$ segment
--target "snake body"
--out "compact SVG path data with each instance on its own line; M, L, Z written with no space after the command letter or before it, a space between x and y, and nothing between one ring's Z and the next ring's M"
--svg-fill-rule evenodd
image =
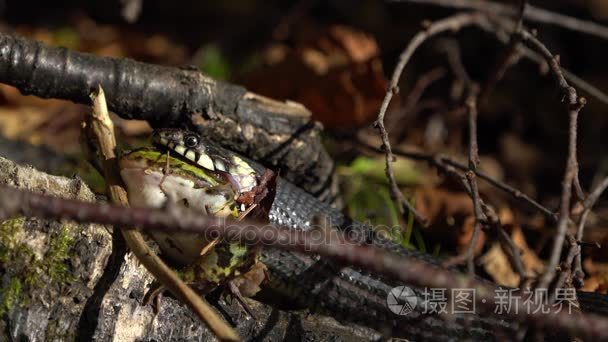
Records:
M345 322L351 322L371 327L388 336L407 338L416 341L426 340L445 341L468 339L479 340L494 340L501 336L512 336L521 329L517 322L506 321L499 316L492 315L484 316L477 314L454 314L447 318L436 313L425 313L422 304L425 300L421 289L411 287L418 303L409 313L401 315L390 310L386 300L394 288L404 285L355 268L338 265L328 260L320 259L298 253L264 247L258 256L267 268L269 277L266 282L266 287L285 296L288 300L307 306L310 310L331 316ZM375 231L372 227L352 219L289 182L279 177L276 183L276 190L269 217L271 223L304 230L313 229L314 223L320 218L328 220L331 226L339 228L360 243L371 244L401 255L425 261L436 267L441 267L442 259L418 251L406 249ZM164 129L157 133L156 141L160 142L159 133L163 136L162 145L193 161L221 158L222 171L215 167L214 172L232 173L242 178L254 173L258 177L264 173L264 166L203 140L194 133L189 133L179 130ZM578 298L583 310L601 314L608 314L608 297L598 294L579 292ZM189 147L176 149L176 145L189 137L194 136Z

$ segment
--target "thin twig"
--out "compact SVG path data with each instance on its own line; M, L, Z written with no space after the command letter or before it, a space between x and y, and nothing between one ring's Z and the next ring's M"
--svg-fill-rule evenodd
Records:
M608 105L608 94L607 94L563 67L562 71L565 78L579 89L585 92L590 96L603 103ZM512 38L512 34L508 34L500 29L485 22L481 22L475 26L485 31L494 34L499 41L508 45ZM514 32L516 32L517 23L506 17L501 17L499 12L489 11L484 13L488 15L489 18L492 18L502 26ZM518 49L527 58L536 63L543 64L545 63L543 57L537 53L524 46L519 46ZM526 19L530 19L529 15L531 6L527 4L526 9ZM444 2L448 7L452 0L445 0ZM604 27L603 28L608 34L608 29ZM418 1L416 0L403 0L406 1ZM513 9L514 16L516 13L515 9ZM484 1L485 4L489 3Z
M554 223L557 222L557 215L552 211L542 205L521 191L507 184L492 177L481 171L477 170L476 175L490 184L510 195L516 199L524 202L534 209L535 209L545 216L549 221ZM451 165L463 171L467 169L466 165L455 160L442 155L440 159L446 163ZM409 152L399 150L394 153L400 155L404 155Z
M484 20L484 16L479 13L474 14L460 14L441 20L429 25L427 29L420 32L412 39L401 55L398 63L392 76L390 84L385 97L382 103L377 119L374 124L379 130L386 156L386 174L389 180L392 198L397 201L401 213L404 214L405 207L413 213L416 219L420 224L425 225L428 223L426 218L422 217L409 202L405 200L404 196L397 186L392 165L394 157L384 122L385 114L389 104L394 94L398 93L398 84L403 70L418 47L430 37L449 30L456 31L465 26L468 26Z
M574 268L572 276L573 276L573 281L575 281L575 287L579 288L584 285L584 274L582 266L582 256L580 252L579 251L574 262ZM584 230L588 216L592 209L585 209L581 215L577 228L576 240L578 244L578 242L582 241Z
M495 212L491 207L480 200L480 204L483 214L481 215L482 221L487 221L491 227L498 236L500 242L508 253L509 259L515 270L520 276L520 281L523 282L527 279L527 275L525 271L521 257L521 253L509 235L503 229L499 219ZM467 178L458 172L454 166L447 162L450 158L443 156L435 156L418 152L404 152L406 157L427 162L441 172L451 177L458 182L469 196L472 196L472 190ZM382 153L381 150L364 141L365 140L360 138L356 141L362 146L378 153ZM466 260L466 255L461 255L447 261L445 265L459 264ZM455 161L455 163L462 171L466 171L468 167ZM478 171L477 175L481 174L491 179L490 177ZM394 153L401 155L401 150Z
M407 97L402 107L392 115L387 118L389 127L396 126L396 123L415 112L416 106L419 103L420 99L428 87L445 76L446 72L445 68L441 67L437 67L421 75L416 82ZM397 141L402 140L403 136L398 136ZM404 130L400 130L400 132L404 132Z
M479 222L481 214L479 210L480 204L479 195L477 189L477 185L476 174L478 170L477 164L479 161L477 142L477 104L483 102L485 97L504 76L509 67L514 64L518 57L517 48L519 44L521 37L520 33L523 29L524 16L527 4L527 0L520 0L518 19L508 44L502 56L497 62L497 66L487 79L484 87L479 95L469 99L467 104L469 115L469 170L466 174L472 190L476 221L474 237L480 228ZM494 210L490 207L484 204L483 209L488 222L509 258L511 264L520 277L520 284L522 284L528 279L521 259L521 255L520 251L511 238L504 230ZM471 244L469 247L469 272L472 264ZM475 240L477 239L472 239L472 244Z
M519 58L519 45L521 38L521 32L523 29L524 16L527 5L527 0L520 0L517 20L512 33L510 36L507 46L498 61L494 70L487 79L480 95L479 103L484 103L487 96L495 87L497 83L503 79L506 72L510 67L516 63Z
M519 190L490 176L482 171L478 170L475 173L477 177L486 181L490 184L510 195L516 199L522 201L545 216L550 222L555 223L557 222L557 215L553 212ZM460 170L465 172L469 169L466 165L447 156L441 155L435 155L417 151L409 151L402 149L394 149L392 154L407 158L426 162L436 167L442 163L447 164ZM356 140L361 146L378 153L385 153L381 149L377 148L360 138Z
M561 67L564 77L575 86L597 100L605 104L608 104L608 95L596 87L576 75L565 68ZM530 60L542 66L548 65L542 55L521 44L517 47L520 53ZM511 40L512 34L508 34L504 30L497 27L485 26L480 26L478 27L490 33L493 33L500 42L507 45ZM515 27L516 24L512 21L503 17L492 17L496 22L505 29L509 30Z
M510 236L504 229L495 211L489 206L482 205L482 209L487 218L488 224L493 230L503 248L507 253L510 263L513 267L520 277L520 288L528 279L528 275L524 267L521 256L521 251Z
M137 258L156 279L191 308L220 340L233 341L239 341L240 337L203 299L179 278L176 273L172 270L149 248L140 232L134 229L124 228L126 226L119 226L129 248ZM121 184L116 158L116 142L113 124L109 117L103 90L99 87L96 94L92 94L93 104L93 111L91 117L91 128L97 141L102 160L103 169L112 202L124 206L129 206L126 192Z
M470 276L475 276L474 261L474 253L480 231L481 231L481 224L483 220L478 190L477 183L474 172L469 171L465 173L466 177L471 189L471 195L473 203L475 220L474 228L472 236L468 246L466 254L467 262L467 266L468 272Z
M583 202L583 207L586 209L591 209L596 203L599 199L600 197L608 187L608 177L606 177L595 187Z
M334 230L331 235L337 235L336 239L311 239L310 231L297 230L265 224L260 225L250 220L240 222L230 219L201 215L186 208L174 207L171 211L142 208L129 208L107 204L92 203L59 198L16 189L8 186L0 186L0 215L11 216L18 214L53 219L65 218L81 222L92 222L122 226L137 226L143 229L180 232L190 232L236 239L244 243L268 246L310 254L317 254L344 264L354 265L370 271L385 275L415 286L451 289L462 288L475 290L474 300L477 308L490 315L494 313L496 287L457 273L432 266L425 262L393 254L374 246L363 246L352 243ZM551 314L542 313L537 310L507 310L502 317L543 327L559 333L581 336L590 340L601 340L608 339L608 319L594 314L579 315L571 315L565 310L558 312L551 306ZM524 307L523 298L513 297L511 304Z
M556 269L561 255L569 221L570 205L573 183L578 171L578 167L576 154L577 124L578 114L586 102L584 98L578 96L575 89L568 84L560 69L558 59L532 34L524 30L522 33L522 39L545 58L556 81L563 98L566 102L569 120L568 153L565 172L562 184L562 193L560 202L559 217L556 230L556 234L548 264L545 271L541 277L538 286L540 288L546 288L555 276Z
M547 10L530 5L528 5L525 12L525 19L536 22L553 25L575 31L595 36L604 39L608 39L608 27L596 23L591 21L587 21ZM471 0L391 0L397 2L403 2L418 3L430 5L434 5L451 8L466 9L472 9L484 12L490 15L496 16L498 15L515 17L519 10L514 6L506 5L491 1Z
M592 209L603 193L608 187L608 177L605 177L591 192L583 202L583 212L580 217L577 228L576 239L577 243L580 243L583 239L584 230L588 216ZM574 265L573 277L576 282L575 285L581 288L584 283L584 274L582 266L582 258L580 252L576 257Z
M569 247L569 251L560 268L560 274L555 284L554 289L562 289L566 286L570 287L572 284L567 284L568 280L572 275L572 266L575 261L576 256L580 255L581 248L573 236L569 236L567 240ZM557 292L555 290L551 295L548 303L551 304L555 301Z
M479 162L479 155L477 137L477 90L475 85L470 85L470 93L465 102L468 114L469 130L469 169L465 174L471 190L470 194L473 204L475 220L474 229L467 251L467 258L468 272L472 277L474 274L474 252L481 229L482 222L484 219L481 208L481 203L477 181L475 174L478 168Z

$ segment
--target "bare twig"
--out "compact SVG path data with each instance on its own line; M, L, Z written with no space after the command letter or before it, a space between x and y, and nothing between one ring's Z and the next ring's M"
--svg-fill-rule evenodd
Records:
M520 40L520 33L523 29L523 23L524 15L527 4L527 0L520 0L519 13L518 18L513 33L509 39L509 43L502 56L498 61L496 69L487 80L479 96L471 96L467 101L467 105L469 116L469 161L468 165L469 169L466 174L469 183L471 187L476 221L474 234L468 251L469 269L470 273L473 265L472 245L476 242L476 236L481 228L480 224L481 216L481 207L478 190L476 176L479 161L477 141L477 119L478 105L497 83L501 80L508 69L518 58L517 48ZM527 280L527 276L521 260L520 250L504 230L496 214L493 209L487 205L483 204L484 213L489 220L489 226L493 229L496 236L509 257L510 263L519 275L521 285Z
M444 77L446 73L445 69L441 67L437 67L421 75L416 82L407 97L402 107L392 115L387 118L389 127L393 126L397 126L396 123L403 119L407 116L414 112L414 110L420 99L428 87L438 80ZM399 141L403 138L400 136L396 139ZM404 132L404 130L400 130L400 132ZM395 125L391 124L395 123Z
M528 20L562 27L570 30L595 36L604 39L608 39L608 28L602 25L589 21L587 21L557 13L530 5L528 5L526 9L524 17ZM451 8L466 9L472 9L484 12L494 16L499 15L515 17L519 10L514 6L506 5L491 1L471 0L391 0L397 2L403 2L418 3L430 5L434 5Z
M473 6L470 7L465 5L473 3L487 9L484 13L496 20L500 21L501 26L513 27L512 31L516 32L517 23L505 17L499 17L505 14L499 10L495 10L494 6L502 7L511 11L507 14L517 15L518 11L514 8L499 4L485 1L469 0L459 0L455 1L447 0L398 0L396 1L415 2L442 5L450 8L454 4L463 4L463 8L477 8ZM562 71L566 79L578 88L597 100L608 105L608 94L582 79L573 73L562 67ZM488 25L477 25L479 28L491 33L495 34L498 40L505 44L509 44L513 36ZM518 50L528 58L536 63L544 63L542 56L523 46L519 46ZM529 20L535 20L530 17L530 13L535 13L536 8L526 4L525 18ZM608 28L600 26L604 34L606 34L605 38L608 38ZM493 8L487 8L488 4ZM519 10L521 12L521 1ZM502 77L498 75L499 79Z
M471 189L471 195L473 203L475 220L474 229L473 234L469 243L466 254L467 258L467 266L468 272L470 276L474 276L475 272L474 267L474 253L480 231L481 231L481 226L483 219L483 214L481 208L478 188L477 183L474 172L469 171L465 173L466 177Z
M261 227L249 220L239 222L229 219L201 215L185 208L177 207L168 212L160 209L128 208L114 205L83 202L44 195L0 185L0 215L10 216L18 214L55 219L61 218L72 219L78 222L92 222L125 226L136 226L146 229L219 235L233 239L238 238L244 243L264 245L311 254L318 254L345 264L350 264L403 281L414 286L451 289L459 288L476 289L474 299L477 307L483 309L488 314L493 314L495 307L494 303L496 287L460 274L432 266L425 262L406 257L395 255L376 247L353 244L338 233L336 239L310 239L310 232L278 227L266 224ZM565 333L583 337L592 340L608 339L608 319L593 314L581 315L571 315L565 310L557 313L554 307L550 315L534 310L508 310L503 317L550 329L558 333ZM523 299L514 297L515 304L524 307Z
M487 206L481 206L487 218L488 224L493 230L507 254L510 263L513 267L520 277L519 284L520 282L520 288L528 279L528 275L524 267L521 256L521 251L504 229L497 215L494 210Z
M473 204L475 220L474 229L467 251L467 258L468 272L472 277L474 274L474 253L481 227L482 222L484 219L481 207L481 203L477 181L475 174L478 168L479 162L479 156L477 138L477 90L475 85L470 85L470 93L466 100L465 104L468 112L469 130L469 169L465 174L470 187L470 194Z
M577 175L578 171L576 152L577 128L577 119L580 111L586 102L584 98L578 96L575 89L568 84L561 71L558 60L546 47L546 46L530 33L524 30L522 34L523 41L530 45L542 55L546 60L562 94L562 98L566 101L569 119L568 153L565 173L562 184L562 193L560 202L559 217L554 241L549 261L543 274L540 279L538 286L540 288L546 288L555 276L556 269L561 255L569 221L570 203L574 179Z
M606 177L594 188L584 201L582 206L586 209L591 209L599 199L600 197L608 187L608 177Z
M449 30L456 31L465 26L468 26L484 20L485 16L479 13L475 14L461 14L440 20L430 25L427 29L420 32L412 39L401 55L398 63L392 76L389 88L383 101L377 119L374 124L379 130L386 156L386 172L390 185L392 198L397 201L401 214L405 213L405 207L413 213L417 221L423 225L427 224L426 218L422 217L409 202L407 202L396 184L392 163L394 158L388 135L384 123L385 114L389 104L394 94L398 93L398 84L403 70L418 47L430 37Z
M487 96L503 78L507 70L516 63L519 58L520 53L518 48L521 38L521 33L523 26L524 16L527 4L527 0L520 0L517 20L512 33L510 36L507 46L498 61L491 76L487 79L480 95L480 103L484 103Z
M603 193L608 187L608 177L605 177L591 192L583 202L583 212L580 217L577 228L576 239L577 243L579 243L583 240L583 236L584 230L588 216L592 209L595 204ZM573 275L574 279L579 287L583 285L584 281L584 273L582 267L582 260L580 252L576 257L574 264L574 268Z
M480 178L486 181L490 184L510 195L514 198L522 201L526 203L531 207L535 209L545 216L550 222L557 222L557 215L553 212L519 190L503 182L493 178L482 171L477 170L475 173ZM464 171L467 169L466 165L448 157L443 156L440 157L442 161L459 169ZM398 155L403 155L409 152L399 150L394 153Z
M467 178L457 171L456 168L466 172L468 167L445 156L437 156L420 152L411 152L399 150L395 150L395 154L408 158L427 162L441 172L451 177L458 182L469 196L472 196L472 190ZM523 266L519 250L510 237L503 229L499 219L495 212L491 207L480 200L480 205L483 212L481 216L483 221L487 221L490 226L498 235L498 239L508 253L509 259L514 268L519 275L522 282L527 279L527 275ZM366 142L362 137L356 140L361 146L378 153L383 153L383 151ZM466 255L461 255L449 260L446 264L460 263L466 260ZM482 178L482 176L495 182L501 183L486 175L477 169L475 174ZM550 217L554 218L553 214L545 208L541 206L545 211L549 212ZM507 184L503 186L509 187ZM516 189L515 192L520 193Z
M557 215L527 195L509 185L494 178L479 170L476 170L475 173L477 177L486 181L490 184L510 195L516 199L522 201L545 216L549 221L554 223L557 222ZM465 172L468 170L468 167L464 164L444 155L434 155L417 151L409 151L402 149L394 149L393 152L396 155L415 160L424 161L436 167L441 167L441 164L444 163ZM382 150L377 148L360 138L357 141L361 146L378 153L384 153Z
M238 334L197 294L189 287L149 248L140 232L134 229L120 227L129 248L136 256L139 261L152 273L157 280L185 303L189 305L192 309L220 340L233 341L240 340ZM104 174L113 203L128 207L127 194L121 184L116 158L116 143L113 124L109 117L103 90L99 87L97 93L92 95L93 103L93 111L91 117L91 128L97 141L102 160Z
M576 256L576 258L574 262L573 279L575 282L575 287L579 288L584 285L584 274L582 264L582 257L580 251ZM577 228L576 240L578 244L578 242L582 241L584 230L588 216L592 209L585 209L581 215Z
M575 261L575 258L580 255L581 248L573 236L569 235L567 239L567 243L569 246L569 251L560 268L560 273L558 278L555 284L555 289L562 289L566 286L571 288L572 284L567 284L569 278L571 280L572 272L572 266ZM554 302L556 298L556 292L553 292L549 300L550 304Z

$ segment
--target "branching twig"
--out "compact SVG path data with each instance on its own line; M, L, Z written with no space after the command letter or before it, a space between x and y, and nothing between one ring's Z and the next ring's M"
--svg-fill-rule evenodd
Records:
M577 128L577 119L580 111L586 102L584 98L578 96L575 89L568 84L560 69L558 60L546 47L546 46L530 33L524 30L522 34L523 41L530 45L536 50L546 59L551 71L555 78L568 110L569 122L568 152L566 169L562 185L562 193L560 202L559 219L557 225L556 233L549 261L547 265L544 273L541 277L538 286L540 288L546 288L555 276L556 268L559 262L569 221L570 204L573 184L578 172L576 152Z
M510 36L507 46L501 57L498 61L493 73L487 79L480 95L480 103L484 103L487 95L491 92L499 81L502 80L506 72L512 65L516 63L519 58L519 51L518 47L521 39L521 32L523 28L523 24L525 12L527 5L527 0L520 0L519 5L519 9L516 23L513 32Z
M465 175L470 188L470 194L473 204L475 220L474 229L467 251L467 260L468 272L472 277L474 274L474 252L481 229L481 225L484 220L483 214L481 208L481 201L478 189L477 180L475 174L478 168L479 162L479 156L477 138L477 90L475 85L470 85L469 96L467 97L465 105L468 113L469 131L469 168Z
M403 195L397 186L392 166L392 163L394 158L388 135L384 123L385 114L389 104L394 94L398 93L398 84L403 70L418 47L430 37L449 30L456 31L462 28L484 20L484 16L479 13L475 14L461 14L440 20L432 24L425 30L418 33L410 42L401 55L398 63L392 76L389 88L383 101L377 119L374 124L379 129L384 148L386 155L386 173L390 184L392 197L398 202L398 206L403 215L406 206L414 215L417 221L423 225L427 223L426 219L416 212L412 205L406 201Z
M589 21L587 21L557 13L544 9L528 5L524 17L528 20L562 27L570 30L595 36L604 39L608 39L608 28L602 25ZM516 17L518 14L518 9L513 6L506 5L491 1L471 0L392 0L394 1L426 4L452 8L478 10L495 16L499 15Z
M389 127L396 126L397 123L408 115L412 114L421 97L428 87L438 80L444 77L446 73L445 67L437 67L425 73L419 77L405 101L403 106L395 113L387 118ZM403 138L400 136L396 139L399 141ZM399 130L402 132L405 130ZM392 125L393 122L395 125Z
M483 2L473 0L476 4L481 6L480 10L494 19L499 20L501 25L512 27L512 31L515 32L517 23L506 17L500 17L500 15L511 14L515 16L518 12L515 8L495 3L485 1ZM608 95L596 87L577 76L573 73L563 68L562 72L567 80L581 90L585 91L590 96L608 105ZM453 4L463 4L463 8L469 8L478 9L474 6L464 6L465 5L471 4L471 0L459 0L455 1L449 0L401 0L399 1L420 2L441 5L451 8ZM511 40L512 36L488 25L478 25L478 27L496 35L497 39L503 43L508 45ZM543 58L533 51L520 45L521 52L528 58L536 63L544 63ZM537 8L527 5L526 7L525 18L529 20L534 20L529 13L536 13ZM605 38L608 38L608 27L600 26ZM499 10L495 10L492 6L502 7L510 12L505 14ZM483 7L488 11L482 11ZM487 8L488 5L493 8ZM519 10L521 11L521 5ZM561 23L559 20L557 23Z
M608 187L608 177L605 177L591 192L583 202L583 212L580 217L577 228L576 239L577 243L579 243L583 240L583 236L584 230L588 216L592 209L595 204L603 193ZM577 283L576 283L579 287L583 285L584 279L584 273L582 267L582 260L580 252L576 257L574 264L573 276Z
M451 177L461 185L469 196L472 196L472 192L471 187L466 177L459 173L456 169L467 172L467 166L451 159L445 156L437 156L420 152L411 152L399 150L395 150L395 154L416 160L424 161L428 163L439 171ZM497 233L500 242L508 252L509 259L515 270L520 276L521 281L525 281L527 277L521 258L520 251L507 233L503 230L499 219L492 208L480 200L480 205L483 212L482 218L489 223L490 227ZM361 146L379 153L384 152L368 143L360 137L357 141ZM476 169L476 175L481 178L488 179L494 182L501 183ZM463 261L462 257L458 257L448 261L448 264L453 263L459 263ZM553 217L553 213L542 207L546 211ZM521 193L515 189L514 192ZM508 185L504 184L504 186L509 187Z

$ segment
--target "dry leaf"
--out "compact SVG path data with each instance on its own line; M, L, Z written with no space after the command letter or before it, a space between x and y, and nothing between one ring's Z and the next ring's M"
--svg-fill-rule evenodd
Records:
M440 243L443 249L455 250L460 254L466 250L473 233L475 219L474 219L472 202L469 196L463 192L456 192L438 188L423 186L416 189L414 196L415 206L419 213L428 219L430 224L425 230L425 234L435 241L432 242ZM485 242L485 234L481 232L475 249L476 253L480 251Z
M589 276L585 279L584 284L582 288L583 291L595 292L604 294L608 294L608 264L602 263L593 262L592 258L586 258L583 263L583 267Z
M497 284L515 288L519 285L520 277L512 268L507 255L501 247L499 243L494 243L492 246L480 259L484 269L492 278Z
M386 91L387 83L384 77L376 43L371 36L346 26L333 26L313 39L309 37L291 50L282 45L269 48L266 54L268 66L248 76L244 83L247 88L263 95L279 99L287 99L303 103L313 114L313 119L320 121L328 128L349 128L361 126L373 121Z
M511 238L519 250L524 270L528 276L539 274L544 270L544 263L528 245L520 226L516 223L512 211L508 208L502 208L498 214L500 220L505 230L510 233ZM508 255L501 244L497 242L492 245L488 252L481 258L485 270L492 278L496 282L508 286L515 287L519 284L520 278L512 266Z

